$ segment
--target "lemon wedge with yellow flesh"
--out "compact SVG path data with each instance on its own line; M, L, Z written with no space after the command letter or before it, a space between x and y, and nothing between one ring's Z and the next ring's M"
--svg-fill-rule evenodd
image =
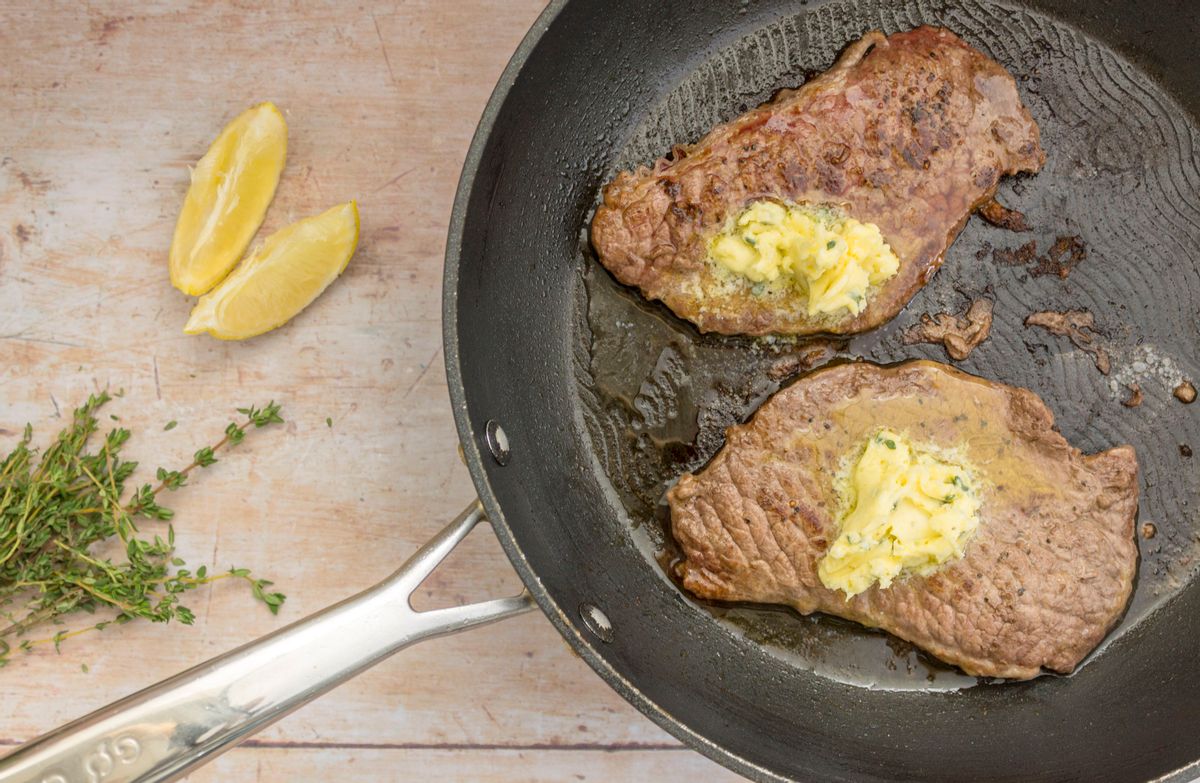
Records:
M174 286L188 295L203 295L224 278L242 256L261 224L275 192L286 158L287 128L283 115L272 103L265 102L248 109L227 125L192 171L190 186L176 226L169 257L170 278Z
M334 207L321 214L298 221L274 233L216 288L199 299L184 329L189 335L207 332L220 340L241 340L269 331L287 322L320 295L343 271L356 249L359 235L359 216L356 202L352 201Z

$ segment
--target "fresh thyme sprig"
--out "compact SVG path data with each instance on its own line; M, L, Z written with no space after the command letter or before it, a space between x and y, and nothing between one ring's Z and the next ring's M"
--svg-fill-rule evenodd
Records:
M111 429L97 453L87 453L88 441L97 428L96 411L112 398L107 392L90 396L87 403L74 411L71 423L39 457L32 445L33 427L27 425L15 449L0 463L0 614L9 624L0 626L0 667L8 662L12 647L7 638L22 636L47 623L61 624L65 616L111 608L113 618L71 630L62 629L45 638L24 638L18 646L26 650L39 642L57 645L70 636L139 618L157 622L193 623L195 614L180 602L180 594L220 579L233 578L247 582L254 596L276 614L286 596L266 589L273 583L253 577L247 569L237 567L212 575L204 565L191 572L174 553L174 529L168 522L164 536L141 537L134 517L170 521L174 513L159 503L159 493L184 487L194 469L212 466L219 451L242 442L249 428L262 428L281 421L278 404L237 409L246 418L229 424L221 441L195 451L192 462L180 470L157 469L157 485L143 484L123 502L125 484L138 465L119 456L131 433L126 428ZM124 558L116 562L91 550L116 541L124 548Z

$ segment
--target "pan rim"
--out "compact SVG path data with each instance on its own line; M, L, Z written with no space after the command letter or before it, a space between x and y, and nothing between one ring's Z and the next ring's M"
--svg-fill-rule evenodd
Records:
M484 469L480 441L470 421L459 351L457 322L459 273L467 208L485 148L503 106L516 79L539 42L571 0L550 0L519 44L501 74L485 106L465 156L456 189L447 234L442 287L442 337L446 376L455 424L463 455L478 497L508 559L545 616L568 643L608 685L654 723L687 746L746 778L764 783L785 783L790 780L730 751L683 724L616 671L584 635L568 613L549 594L512 533Z

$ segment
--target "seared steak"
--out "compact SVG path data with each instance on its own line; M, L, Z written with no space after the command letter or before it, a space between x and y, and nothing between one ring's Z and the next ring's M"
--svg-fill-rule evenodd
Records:
M698 475L685 474L668 494L674 535L686 558L678 570L686 588L703 599L787 604L804 614L821 611L882 628L975 675L1027 679L1044 668L1068 673L1099 643L1121 615L1131 593L1138 554L1133 532L1138 493L1136 453L1123 445L1091 456L1083 455L1053 429L1053 414L1033 392L983 380L935 362L916 361L889 367L857 362L819 370L799 380L763 405L748 424L729 428L726 445ZM958 448L982 479L979 527L961 559L947 563L928 577L909 576L884 589L877 584L850 599L823 586L816 566L838 534L834 480L851 450L882 426L905 431L911 438L942 448Z
M1020 99L1013 79L1002 67L947 30L925 27L889 36L873 31L848 47L832 69L801 87L714 129L693 145L679 147L652 167L621 173L606 187L592 224L591 239L601 261L623 284L639 287L646 297L659 300L704 331L738 334L854 333L892 319L929 279L973 210L991 200L1001 175L1037 171L1044 161L1038 128ZM869 294L868 304L856 317L846 311L810 317L802 302L754 295L750 284L733 291L714 278L706 242L751 201L762 198L843 207L850 217L876 225L901 261L898 273Z

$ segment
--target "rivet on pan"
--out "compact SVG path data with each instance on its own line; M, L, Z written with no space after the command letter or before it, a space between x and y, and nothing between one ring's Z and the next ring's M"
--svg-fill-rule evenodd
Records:
M494 420L488 420L485 427L486 442L491 454L497 463L502 466L507 464L510 457L509 442L506 434L499 424Z
M610 643L614 640L613 626L605 614L596 606L585 601L578 608L585 627L594 635L603 642Z

